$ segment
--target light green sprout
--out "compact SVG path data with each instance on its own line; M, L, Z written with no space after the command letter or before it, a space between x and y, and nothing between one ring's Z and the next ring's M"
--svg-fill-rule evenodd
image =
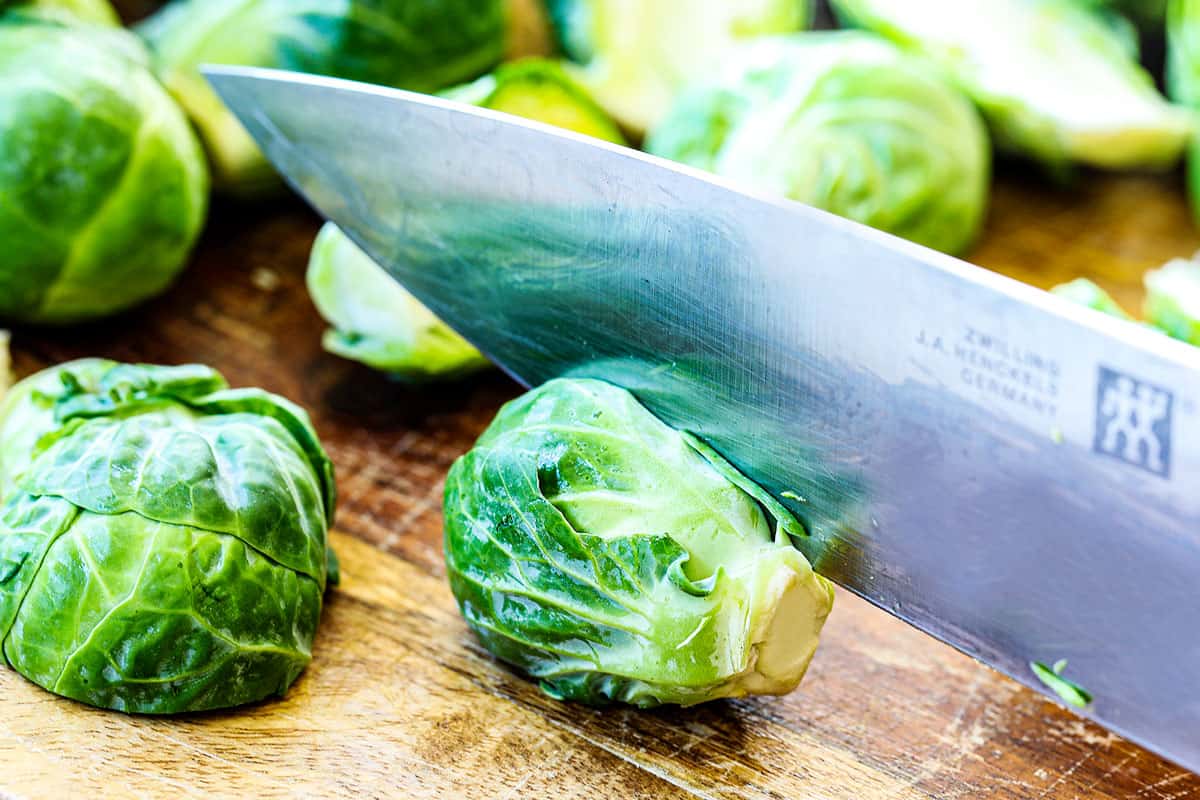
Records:
M980 107L991 126L997 144L1002 149L1031 156L1058 170L1073 162L1108 168L1167 168L1176 163L1196 127L1192 115L1168 103L1159 93L1150 74L1139 65L1128 30L1077 2L1065 0L831 0L843 21L880 33L905 48L938 64Z
M876 37L858 32L833 32L761 39L734 52L719 79L688 89L647 140L648 151L717 173L759 190L786 196L947 252L962 252L976 237L984 219L990 178L990 147L983 123L969 101L934 69Z

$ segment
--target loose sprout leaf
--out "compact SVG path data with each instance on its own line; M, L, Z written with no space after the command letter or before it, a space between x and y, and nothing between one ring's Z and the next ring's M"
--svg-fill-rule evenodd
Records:
M417 383L466 375L486 367L489 362L481 353L438 318L388 274L332 223L327 223L319 234L310 257L307 278L309 292L322 316L334 326L324 337L324 347L331 352L390 373L405 381Z
M1036 677L1066 703L1074 707L1082 709L1087 708L1093 701L1092 695L1079 685L1062 676L1068 662L1064 659L1056 662L1051 668L1040 662L1031 662L1030 666Z
M713 448L689 432L681 432L686 442L711 464L719 473L744 492L762 505L774 520L777 529L791 537L800 538L807 537L809 533L795 516L768 492L749 479L730 463ZM784 496L797 497L794 493L787 492Z
M317 237L310 257L307 279L310 294L321 315L334 327L326 333L322 343L328 351L387 372L403 381L415 383L456 378L486 368L490 363L480 352L425 307L333 224L327 224ZM533 58L507 64L475 82L446 91L449 98L525 117L617 143L624 143L618 127L557 62Z

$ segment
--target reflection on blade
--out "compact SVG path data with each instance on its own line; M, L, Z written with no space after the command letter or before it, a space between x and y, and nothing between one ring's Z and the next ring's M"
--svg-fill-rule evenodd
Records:
M1028 663L1069 659L1072 677L1096 696L1088 715L1185 765L1200 769L1200 644L1189 634L1200 615L1200 353L945 257L795 204L762 200L633 152L497 115L397 91L284 73L220 68L210 78L290 181L429 306L518 378L531 385L564 374L602 377L630 388L667 422L698 434L789 505L814 532L804 549L819 570L882 607L1043 692Z

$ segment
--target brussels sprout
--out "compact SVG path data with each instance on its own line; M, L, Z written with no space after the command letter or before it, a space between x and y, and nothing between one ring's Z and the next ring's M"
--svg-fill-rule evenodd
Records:
M973 241L984 219L990 172L990 149L983 123L969 101L933 69L876 37L854 31L765 38L744 47L732 60L723 79L686 91L646 142L650 152L719 173L753 187L790 197L941 250L960 252Z
M139 27L155 51L160 77L192 116L210 153L218 185L231 190L250 192L279 184L274 171L236 118L226 109L199 72L202 63L235 64L288 69L424 91L438 90L477 76L495 64L505 52L505 24L503 0L443 0L437 2L402 0L175 0Z
M548 0L549 11L565 53L581 65L576 74L604 108L622 124L638 134L656 125L679 91L687 83L701 77L726 57L726 51L737 43L759 35L791 33L806 28L811 16L811 0Z
M180 272L203 224L207 201L207 175L202 152L184 116L150 73L123 49L100 44L132 39L115 28L96 38L87 29L6 19L0 19L0 197L0 314L0 318L36 322L71 322L118 312L162 292Z
M328 351L391 373L402 380L421 381L459 377L489 365L487 359L411 295L333 224L327 224L320 232L309 260L308 289L322 316L335 327L325 334L324 345ZM495 73L444 93L452 99L518 115L617 143L624 142L618 128L581 87L568 77L559 64L541 59L527 59L502 66Z
M1144 312L1148 323L1174 338L1200 347L1200 261L1177 258L1159 269L1148 272L1144 279L1147 294Z
M330 352L394 374L404 380L419 381L463 375L487 366L487 359L417 300L332 223L327 223L319 234L312 250L307 277L309 291L321 315L335 327L324 335L324 346Z
M803 527L786 509L701 442L660 422L623 389L593 380L555 380L506 405L474 448L451 467L445 493L445 553L450 585L468 624L492 654L539 680L544 691L553 697L595 704L621 702L646 707L662 704L689 705L718 698L791 691L799 683L812 657L833 600L832 586L816 574L788 537L805 536Z
M5 661L22 675L52 692L97 706L138 713L172 713L234 706L283 693L309 662L328 572L326 537L335 503L332 469L304 412L287 401L255 389L230 390L219 374L202 366L158 367L91 360L59 366L17 384L0 405L0 472L5 492L0 512L0 633Z
M879 32L906 48L935 60L975 100L990 123L1000 148L1026 154L1060 170L1072 161L1108 168L1167 167L1176 162L1194 128L1191 115L1167 103L1130 50L1129 37L1088 8L1062 0L830 0L843 21Z
M1118 318L1131 321L1132 318L1108 293L1095 283L1085 278L1080 278L1070 282L1054 287L1052 293L1071 302L1103 313Z
M17 0L10 2L0 1L0 9L11 8L26 10L55 19L73 19L84 22L102 25L120 25L120 19L111 4L106 0Z

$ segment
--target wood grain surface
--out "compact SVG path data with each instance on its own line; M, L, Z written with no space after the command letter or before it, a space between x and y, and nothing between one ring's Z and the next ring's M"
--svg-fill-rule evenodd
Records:
M895 798L1143 798L1153 800L1200 797L1200 779L1100 730L842 591L805 685L790 697L721 702L690 710L597 711L552 701L487 656L469 637L442 577L440 497L444 472L517 388L496 373L452 385L413 389L321 352L322 325L304 291L302 271L318 221L293 199L248 206L219 205L193 266L169 295L119 319L78 329L15 331L14 358L20 374L83 354L166 363L197 361L213 364L238 385L257 385L285 394L309 408L337 466L341 499L335 545L342 556L344 583L331 594L312 665L285 699L238 711L169 719L138 718L97 711L47 694L10 671L0 669L0 792L12 797L709 797L880 800ZM987 235L974 254L977 261L1043 287L1081 274L1094 277L1135 308L1143 270L1200 246L1175 177L1086 176L1072 189L1054 189L1021 169L1004 168Z

